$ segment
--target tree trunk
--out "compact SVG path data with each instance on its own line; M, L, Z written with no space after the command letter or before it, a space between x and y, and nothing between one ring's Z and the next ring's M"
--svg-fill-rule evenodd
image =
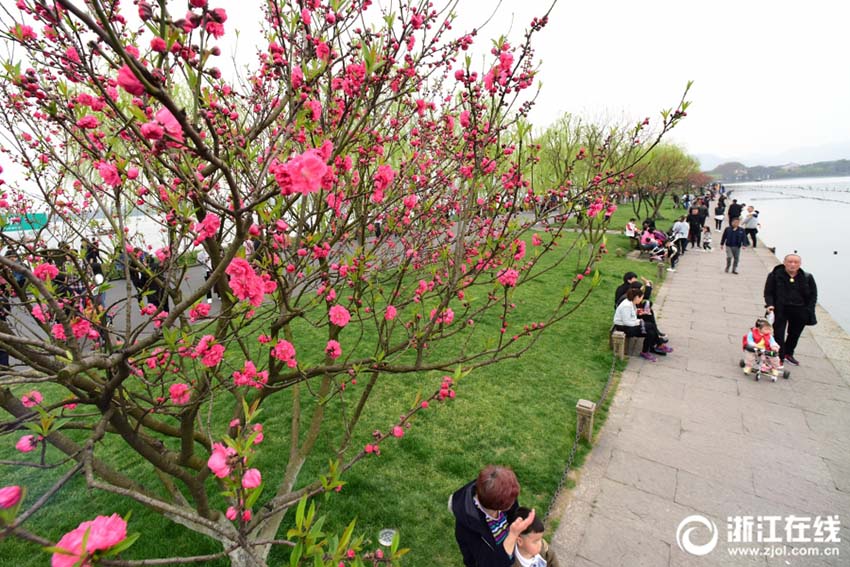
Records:
M287 510L282 510L266 519L262 526L256 531L252 541L269 541L275 539L276 535L285 516ZM297 477L306 459L300 457L295 463L291 462L286 471L285 476L277 491L277 495L286 494L292 492ZM265 562L271 550L271 545L262 545L254 548L254 554ZM238 564L242 567L251 567L256 564L250 563Z
M229 555L231 567L267 567L266 559L268 553L267 551L264 557L260 557L260 548L256 548L253 556L241 548L230 553Z

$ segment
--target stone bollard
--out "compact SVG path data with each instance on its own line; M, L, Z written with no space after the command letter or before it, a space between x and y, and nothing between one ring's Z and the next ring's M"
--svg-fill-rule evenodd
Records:
M626 336L624 332L620 331L613 331L611 335L611 342L613 351L616 357L621 360L625 359L626 355L625 350L626 340Z
M593 433L593 423L596 404L588 400L579 399L576 406L577 418L577 427L583 437L590 443L592 443Z
M658 262L657 265L657 281L661 281L662 278L665 270L666 265L662 262Z

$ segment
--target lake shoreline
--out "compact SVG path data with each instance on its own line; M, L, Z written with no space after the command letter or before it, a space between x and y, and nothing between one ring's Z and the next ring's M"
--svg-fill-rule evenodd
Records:
M787 253L798 253L803 259L802 268L813 275L818 286L818 303L846 332L850 332L850 301L846 300L845 282L850 281L850 260L845 261L844 256L850 255L850 246L843 229L850 217L850 177L830 178L806 178L775 180L758 183L728 184L726 188L739 203L753 204L760 213L759 244L774 248L778 264Z

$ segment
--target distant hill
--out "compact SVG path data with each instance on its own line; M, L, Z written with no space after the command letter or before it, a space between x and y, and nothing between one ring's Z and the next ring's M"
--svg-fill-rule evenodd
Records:
M724 158L714 154L697 154L693 156L698 160L703 171L711 170L724 163L725 162L730 161L728 157Z
M846 159L832 161L826 161L803 165L792 163L776 166L747 166L739 162L729 162L721 164L706 173L718 181L726 182L743 181L755 181L786 178L805 177L850 176L850 160Z
M699 160L703 171L710 171L722 164L729 162L741 162L747 164L756 164L775 165L792 163L807 164L850 158L850 139L811 146L796 147L781 151L754 152L731 154L696 153L695 157Z

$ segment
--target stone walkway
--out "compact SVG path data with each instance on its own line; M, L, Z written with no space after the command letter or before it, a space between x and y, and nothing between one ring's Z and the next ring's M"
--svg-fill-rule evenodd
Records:
M624 373L607 420L583 469L552 543L562 563L571 567L760 565L850 566L850 337L819 307L819 326L806 328L796 353L802 366L791 368L792 378L774 383L745 377L739 367L741 337L763 311L762 291L765 275L779 261L764 248L742 250L740 275L724 274L725 254L719 250L719 234L713 252L689 251L663 286L657 304L660 328L670 336L675 352L653 364L633 357ZM786 544L785 517L792 516L838 515L842 524L839 543L787 543L785 557L743 557L729 555L737 547L769 547ZM677 527L687 516L700 514L715 522L719 536L716 549L703 556L688 555L677 543ZM781 516L776 535L783 543L728 543L727 519L732 516ZM838 546L838 557L790 556L805 547L823 548ZM709 528L700 527L693 532L692 541L700 545L709 541ZM764 529L767 535L770 522L762 521Z

